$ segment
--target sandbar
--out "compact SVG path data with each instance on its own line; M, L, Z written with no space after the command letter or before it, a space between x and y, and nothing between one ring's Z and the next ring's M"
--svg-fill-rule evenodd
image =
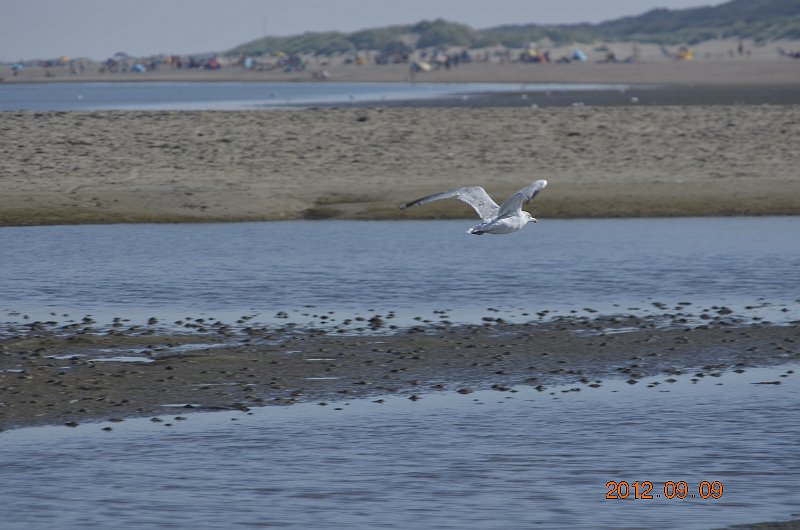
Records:
M800 136L800 105L638 105L558 106L378 107L281 110L171 112L161 111L41 112L4 112L0 125L0 226L96 223L251 221L302 219L395 219L472 217L471 209L454 200L403 211L397 206L426 194L466 185L481 185L500 200L535 179L549 179L550 185L532 206L537 218L745 215L800 214L800 153L794 140Z
M444 320L391 330L392 315L375 315L368 320L346 319L331 327L296 327L288 324L262 324L242 318L242 324L187 320L178 328L157 322L143 325L96 323L91 319L69 323L55 321L0 325L0 429L43 424L73 425L87 421L122 420L127 417L219 410L246 410L252 407L309 402L321 403L398 394L421 400L429 392L448 391L468 394L480 388L507 392L519 385L529 385L542 392L555 385L567 385L588 392L608 379L625 379L629 384L668 385L678 376L715 377L726 371L743 371L755 366L792 365L800 361L800 321L772 324L753 314L733 314L727 307L703 308L684 305L653 316L573 314L555 318L532 315L527 323L510 323L491 311L480 324L452 324ZM797 375L787 368L786 377Z

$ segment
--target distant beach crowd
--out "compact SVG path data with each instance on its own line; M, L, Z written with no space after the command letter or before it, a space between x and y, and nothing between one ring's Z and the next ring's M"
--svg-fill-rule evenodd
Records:
M332 55L319 55L281 52L231 55L211 53L205 54L163 54L146 57L134 57L121 51L102 61L64 56L52 59L21 61L0 65L0 81L4 76L32 78L133 73L200 70L207 71L237 71L303 73L314 79L323 80L331 78L329 69L340 66L372 66L406 64L411 78L436 70L448 70L470 63L514 63L537 64L598 63L628 63L665 61L781 59L800 59L800 46L795 50L790 43L767 44L741 40L704 42L693 46L672 46L638 43L612 43L576 44L557 46L550 42L536 43L532 42L520 49L511 49L500 46L475 50L456 47L445 49L436 48L415 50L407 47L377 51L364 50Z

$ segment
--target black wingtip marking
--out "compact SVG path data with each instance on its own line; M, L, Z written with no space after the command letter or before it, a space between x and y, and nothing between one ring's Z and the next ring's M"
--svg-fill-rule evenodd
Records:
M405 204L400 206L400 209L406 209L412 206L416 205L422 201L424 199L418 199Z

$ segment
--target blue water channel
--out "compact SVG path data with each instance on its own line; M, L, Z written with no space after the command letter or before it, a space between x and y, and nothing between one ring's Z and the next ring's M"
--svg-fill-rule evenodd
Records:
M359 314L395 312L398 320L413 323L414 317L435 318L435 311L446 311L451 322L477 322L490 310L508 320L528 321L544 310L555 316L589 308L602 314L659 312L652 304L680 305L696 313L711 305L729 305L732 309L755 308L769 321L800 319L800 242L800 217L765 217L761 218L717 218L544 220L510 236L474 236L464 233L472 221L297 221L264 223L10 227L0 228L0 320L49 319L50 313L80 317L88 314L105 323L116 317L134 319L211 316L224 320L250 315L266 323L282 311L301 324L306 313L327 314L332 322Z
M0 111L28 110L32 111L157 110L239 110L304 106L327 104L344 105L355 103L376 103L401 100L415 101L441 97L467 97L471 94L498 92L534 92L588 90L625 90L629 85L595 84L580 84L458 83L326 83L303 82L281 83L251 82L125 82L55 83L18 83L0 84Z

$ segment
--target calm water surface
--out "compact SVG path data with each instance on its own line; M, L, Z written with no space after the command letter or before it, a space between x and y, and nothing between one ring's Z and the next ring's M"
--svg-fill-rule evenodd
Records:
M303 313L335 311L334 318L344 318L373 309L378 312L397 311L399 319L411 322L414 316L433 317L433 310L447 310L452 321L479 321L489 307L499 309L505 319L531 320L534 313L547 309L559 314L588 307L606 313L653 311L652 303L692 302L694 310L706 305L727 304L736 308L771 303L761 310L771 319L798 318L800 271L800 218L792 217L587 220L544 220L512 236L467 236L470 221L345 222L315 221L230 224L71 226L0 228L0 310L22 312L40 320L52 312L78 317L91 313L96 319L207 316L223 319L252 314L267 322L282 310L301 322Z
M253 413L192 414L182 421L168 415L160 424L145 419L106 424L21 429L0 433L0 529L164 528L491 528L712 528L737 523L800 518L800 420L800 366L786 365L691 382L688 375L671 384L656 376L636 386L610 382L576 392L520 390L516 393L426 394L417 402L394 396L381 405L370 400L264 408ZM545 220L511 237L477 237L464 234L471 221L425 222L304 222L186 225L136 225L0 228L0 290L5 319L46 318L51 314L93 315L99 320L212 314L220 318L251 314L266 322L283 310L298 322L305 313L334 311L334 317L395 310L399 321L446 308L453 320L478 321L491 306L507 319L529 320L539 311L659 312L652 304L690 302L692 310L720 303L745 312L748 306L771 319L797 320L800 277L800 217L704 219ZM667 481L685 481L695 493L702 481L723 483L722 499L605 500L607 481L651 481L658 495Z
M0 527L5 529L162 528L329 528L374 529L643 528L708 529L738 523L800 518L800 425L796 413L800 404L800 364L706 378L693 385L688 376L651 388L606 382L602 388L539 393L527 387L516 393L494 392L428 395L416 403L397 396L382 404L365 401L268 407L249 415L229 412L189 415L185 421L166 415L160 424L144 419L120 423L25 429L0 433L0 464L3 470L3 494L0 498ZM606 500L607 481L653 482L653 499ZM685 499L664 497L666 482L686 482L690 490ZM699 487L703 481L722 483L721 499L701 499Z
M56 83L0 84L0 110L58 110L63 111L86 110L235 110L328 104L335 105L393 100L417 100L479 93L529 91L626 90L630 85L581 84L435 83L327 83L195 82L111 82L107 83Z

